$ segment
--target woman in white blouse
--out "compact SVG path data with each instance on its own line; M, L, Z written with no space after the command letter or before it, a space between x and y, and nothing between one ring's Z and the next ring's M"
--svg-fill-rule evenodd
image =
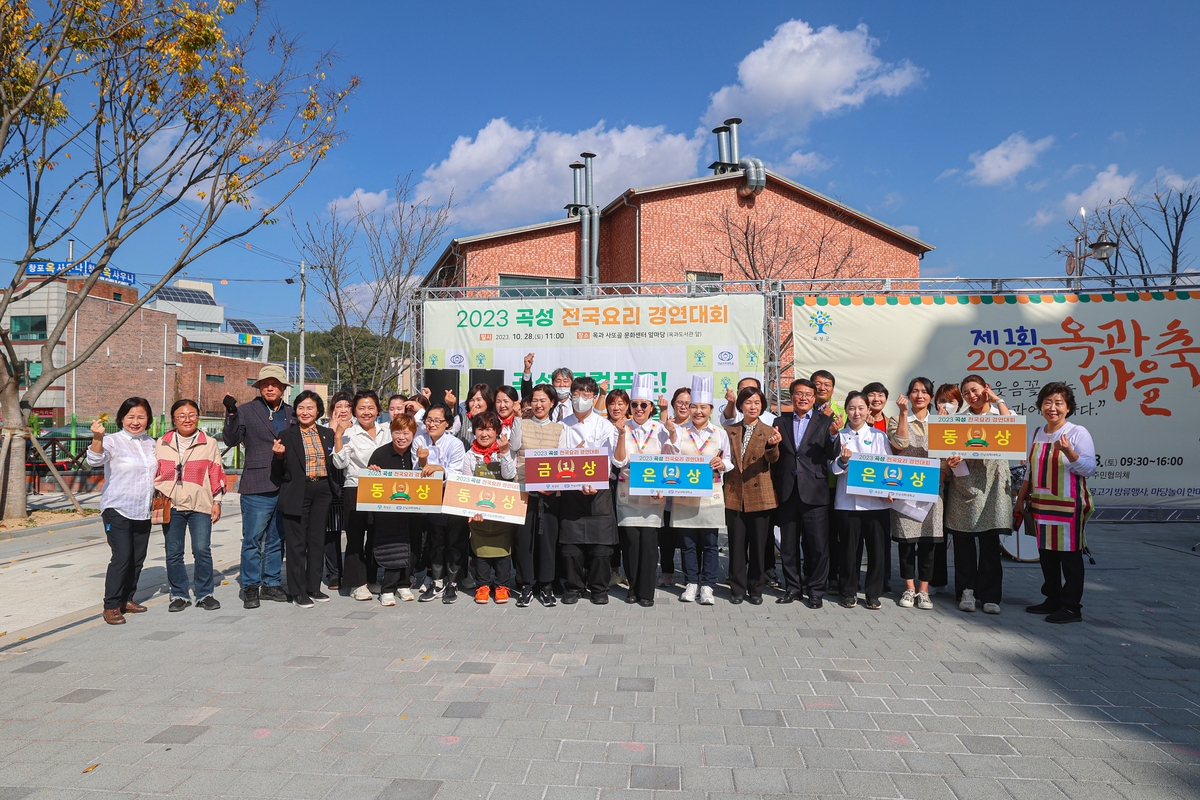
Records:
M123 402L117 413L118 432L106 438L104 424L98 419L91 426L93 440L86 453L86 462L92 468L103 466L105 479L101 500L102 518L112 555L106 573L103 618L110 625L125 624L124 613L142 613L147 609L133 599L146 555L151 529L151 510L157 464L154 440L146 433L152 414L149 402L142 397L130 397Z
M888 545L889 510L892 506L889 498L848 494L846 469L853 454L893 455L886 434L868 424L869 408L865 395L860 392L849 392L844 404L848 424L839 433L841 455L830 463L830 472L838 476L834 508L845 513L840 546L840 580L841 606L852 609L857 603L859 567L858 558L859 540L864 543L868 563L864 591L866 609L877 610L881 608L880 597L883 591L885 549Z
M372 544L368 522L368 512L356 510L355 505L359 473L369 466L371 455L379 448L391 443L391 434L386 426L377 423L382 407L375 391L365 390L356 393L352 401L354 424L339 421L334 431L335 450L333 456L333 465L344 472L343 492L346 512L345 526L347 539L343 572L344 585L351 587L350 596L356 600L366 601L373 597L367 585L376 581L378 568L372 554Z
M1025 608L1030 613L1047 614L1045 621L1052 623L1081 622L1081 600L1084 582L1085 525L1094 508L1086 480L1098 469L1094 443L1087 429L1066 419L1077 410L1073 390L1063 382L1052 382L1042 387L1036 400L1046 424L1035 431L1030 452L1030 466L1017 501L1017 508L1034 531L1038 541L1039 559L1044 578L1042 591L1046 598L1043 603Z

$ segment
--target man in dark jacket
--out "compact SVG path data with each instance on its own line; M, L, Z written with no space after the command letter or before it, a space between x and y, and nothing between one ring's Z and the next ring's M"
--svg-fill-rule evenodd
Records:
M779 502L780 546L782 566L786 583L785 595L776 602L792 603L801 597L803 585L808 587L810 608L821 608L826 587L830 559L828 535L828 464L838 454L836 422L828 415L814 409L816 393L811 380L797 379L790 386L793 410L780 415L773 425L781 431L780 456L772 467L772 477ZM801 576L801 534L803 541L803 580Z
M261 369L255 386L260 396L239 406L230 394L223 399L226 411L223 438L226 448L244 444L244 464L239 488L243 533L240 578L244 591L244 608L259 608L261 598L287 603L287 596L282 587L282 518L277 509L278 495L281 481L280 466L272 451L273 443L295 420L292 407L283 400L289 383L283 366L269 364Z

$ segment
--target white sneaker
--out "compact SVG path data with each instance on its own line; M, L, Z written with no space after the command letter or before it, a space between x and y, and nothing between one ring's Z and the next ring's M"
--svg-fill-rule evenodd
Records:
M382 606L396 606L395 594L388 592L380 593L379 600Z
M963 591L963 592L959 605L959 610L966 612L974 612L976 609L976 601L974 595L973 590L967 589Z
M709 586L705 586L700 589L699 603L703 605L714 605L715 602L713 589Z
M898 605L903 608L913 608L915 604L916 596L914 591L910 590L905 590L902 596L898 602Z
M917 594L916 601L917 607L922 610L932 610L934 606L928 593L924 592L918 592Z
M686 587L679 599L683 602L694 602L696 599L697 593L699 589L698 584L692 583L686 584Z
M351 598L358 601L367 601L372 599L372 593L366 585L362 585L352 590L350 594Z
M415 598L411 589L406 587L401 587L398 592L399 598L404 601L413 601Z
M985 603L983 606L983 611L987 614L998 615L1002 612L999 604L993 603Z

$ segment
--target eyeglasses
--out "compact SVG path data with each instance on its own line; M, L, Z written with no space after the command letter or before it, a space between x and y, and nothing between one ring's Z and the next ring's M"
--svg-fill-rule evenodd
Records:
M446 424L446 420L443 419L433 418L426 416L425 421L426 426L433 425L437 425Z
M198 415L194 413L190 414L178 414L173 417L174 420L178 422L189 421L194 421L198 419Z
M649 402L639 401L635 401L630 404L630 407L634 409L651 408L653 407L653 404Z
M794 393L793 397L798 400L810 400L815 399L815 395L811 392L807 392L803 393L798 392Z

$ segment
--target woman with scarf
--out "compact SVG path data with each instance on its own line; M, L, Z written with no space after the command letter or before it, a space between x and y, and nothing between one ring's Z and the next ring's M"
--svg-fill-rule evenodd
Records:
M373 540L375 560L383 567L384 573L379 600L382 606L395 606L397 591L405 601L414 599L410 587L413 556L416 549L413 544L424 527L424 514L388 513L373 513ZM392 442L375 450L370 457L368 469L376 471L387 470L411 471L418 469L417 458L412 449L418 423L410 416L402 413L391 418L389 427Z
M493 596L497 604L507 603L509 599L508 583L510 578L513 524L486 520L480 515L470 518L471 545L475 558L476 581L478 585L475 596L476 604L487 604ZM506 437L502 434L500 421L494 412L486 410L475 415L472 420L475 436L471 446L466 451L462 466L463 474L495 480L513 481L516 477L516 469Z
M521 449L522 425L519 394L514 387L506 385L498 388L494 397L494 408L501 425L501 435L508 439L510 451L514 456Z
M475 416L486 411L496 412L495 393L490 386L484 383L478 383L471 387L464 404L459 413L459 425L457 433L465 448L469 449L474 438L474 431L472 423Z
M528 492L527 497L527 511L525 523L515 528L513 536L513 559L515 563L517 594L516 607L527 607L536 593L540 603L547 608L557 605L553 587L556 571L558 532L559 494L555 493ZM519 481L523 480L525 473L525 453L530 450L557 449L562 429L562 423L552 421L551 416L557 404L556 392L551 384L539 384L533 388L530 399L531 416L524 421L521 444L516 453L516 474Z
M352 400L353 424L340 420L335 423L335 448L332 465L344 472L343 495L356 498L359 472L368 467L371 454L389 442L390 434L378 421L382 408L377 394L370 390L356 392ZM346 506L346 531L347 539L344 567L344 582L351 587L350 597L363 602L373 598L369 585L375 582L378 570L372 554L372 540L369 521L369 512L356 510L353 501Z

